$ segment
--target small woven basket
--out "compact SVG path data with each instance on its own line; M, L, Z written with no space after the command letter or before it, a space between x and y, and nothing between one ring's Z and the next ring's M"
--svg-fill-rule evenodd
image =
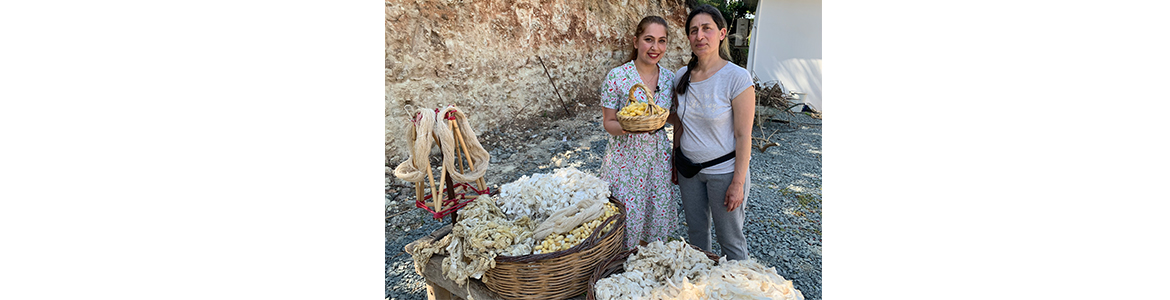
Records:
M597 267L592 275L589 279L589 288L586 296L586 300L596 300L595 287L598 281L611 275L624 272L624 264L630 256L638 252L638 248L636 247L633 249L621 252L608 259ZM720 257L713 253L701 250L693 245L688 245L692 248L704 253L709 258L717 263Z
M665 123L669 115L669 111L662 109L662 113L652 115L632 116L626 116L618 115L617 119L623 130L633 133L641 133L653 131L662 127ZM652 107L662 108L654 103L654 94L644 85L639 83L630 88L628 100L629 104L636 103L635 92L640 87L646 95L648 100L647 111L651 111Z
M594 270L606 260L621 251L625 240L625 223L626 209L622 203L611 196L608 200L618 207L619 213L607 219L599 226L581 243L569 249L551 253L516 256L499 256L495 258L496 265L483 275L483 281L488 289L507 299L564 299L579 295L590 289L587 285ZM604 234L600 233L606 224L612 224L612 229Z

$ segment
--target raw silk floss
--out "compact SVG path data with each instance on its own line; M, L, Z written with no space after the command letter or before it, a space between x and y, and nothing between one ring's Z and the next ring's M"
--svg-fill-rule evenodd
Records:
M729 261L722 257L716 265L700 251L694 249L679 241L664 243L657 241L646 246L639 246L638 252L627 259L624 266L625 272L607 277L598 281L596 287L597 300L631 299L769 299L804 300L803 294L793 287L792 281L786 280L775 272L775 268L767 268L753 260Z

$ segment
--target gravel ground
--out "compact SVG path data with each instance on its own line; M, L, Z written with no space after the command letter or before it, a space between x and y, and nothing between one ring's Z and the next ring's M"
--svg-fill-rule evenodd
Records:
M762 152L754 150L751 164L752 186L747 202L748 208L745 229L752 257L767 266L774 267L781 276L794 282L808 300L820 300L821 294L821 120L802 114L777 113L774 109L762 107L761 112L773 114L772 121L764 122L762 130L757 126L754 135L778 143ZM593 107L578 107L573 118L541 118L519 121L500 128L479 133L480 141L492 155L492 164L485 178L489 187L496 191L500 185L513 181L524 175L549 172L556 168L572 166L597 176L606 145L606 134L600 127L600 110ZM404 245L424 236L450 222L433 220L426 212L413 206L413 186L387 174L386 213L386 299L426 299L426 290L422 278L414 272L412 259L403 250ZM675 187L675 202L679 207L679 226L674 236L685 240L686 236L680 201ZM714 243L714 252L720 254L718 243ZM390 160L395 165L403 160Z

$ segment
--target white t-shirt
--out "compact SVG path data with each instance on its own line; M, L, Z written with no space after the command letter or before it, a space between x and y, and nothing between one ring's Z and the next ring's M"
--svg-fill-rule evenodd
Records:
M680 139L680 144L683 154L696 163L711 161L735 150L735 141L731 100L750 87L754 85L750 74L747 70L729 62L711 77L701 81L691 81L686 93L677 95L679 105L676 112L682 121L684 129ZM700 173L709 174L724 174L734 172L735 158L704 169ZM675 73L679 79L688 71L685 66Z

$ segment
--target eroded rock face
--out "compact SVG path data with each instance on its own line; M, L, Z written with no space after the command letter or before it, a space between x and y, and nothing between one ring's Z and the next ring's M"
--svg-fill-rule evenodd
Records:
M542 60L567 105L597 105L601 83L608 70L625 62L631 51L635 26L646 15L664 16L668 23L669 46L660 64L672 71L684 66L691 53L682 26L688 10L682 0L604 0L598 1L538 0L459 0L425 1L394 0L386 2L386 98L387 154L390 164L396 164L407 157L408 112L420 107L437 108L441 105L455 104L464 109L476 132L492 129L509 119L562 110L561 104L541 65Z

